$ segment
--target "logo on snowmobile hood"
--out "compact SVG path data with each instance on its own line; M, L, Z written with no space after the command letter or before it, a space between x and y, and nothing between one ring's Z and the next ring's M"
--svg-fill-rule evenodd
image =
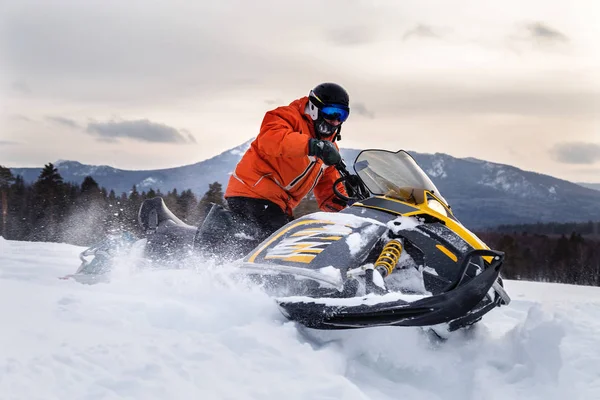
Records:
M309 263L329 245L347 236L353 232L352 228L338 223L324 220L302 220L291 225L277 234L269 240L254 254L250 257L249 261L253 262L256 257L267 248L264 260L276 260L304 263ZM285 234L288 235L273 247L268 247ZM314 225L309 228L305 225Z

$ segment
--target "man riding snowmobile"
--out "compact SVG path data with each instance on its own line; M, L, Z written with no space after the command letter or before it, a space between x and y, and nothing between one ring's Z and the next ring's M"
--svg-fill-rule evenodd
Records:
M288 223L266 238L249 252L239 252L245 241L254 242L247 227L237 225L232 212L214 204L201 226L197 228L184 223L173 214L159 197L145 200L139 211L139 221L146 233L145 237L125 246L133 250L149 268L178 268L191 255L213 255L222 260L235 258L233 276L246 276L275 298L284 315L309 327L323 329L343 329L379 326L442 326L449 331L472 325L493 309L511 302L499 274L505 255L491 249L474 234L461 224L434 184L408 153L372 149L361 151L353 165L356 175L350 174L342 161L336 166L341 177L332 183L332 190L337 197L351 204L340 212L320 212L309 214ZM88 283L109 280L113 245L92 247L81 254L82 264L76 273L67 277ZM340 184L346 185L346 195L337 188Z
M443 326L450 331L471 325L492 309L511 302L499 275L505 254L490 249L480 239L461 224L434 184L408 153L372 149L361 151L354 163L355 175L349 173L334 142L339 139L341 125L349 115L348 94L338 84L326 83L318 86L306 97L267 113L259 134L239 163L231 177L225 194L229 209L214 204L200 227L186 225L170 211L160 197L144 200L137 217L146 235L143 239L125 242L123 246L140 250L144 260L160 268L177 265L191 255L215 256L222 261L235 260L236 276L244 275L274 297L284 315L309 327L321 329L345 329L378 326ZM82 264L76 273L67 277L90 283L109 278L116 245L107 243L86 250L81 254ZM322 212L310 214L293 221L292 210L313 189Z
M248 251L293 218L293 210L312 189L321 210L337 212L345 207L346 203L335 195L332 189L333 183L341 177L334 166L342 160L335 141L340 139L341 126L349 116L349 96L345 89L334 83L321 83L311 90L308 96L296 100L286 106L279 107L266 113L258 135L237 165L229 180L225 193L227 204L237 225L246 225L254 240L245 242ZM346 194L344 186L339 185L337 189Z

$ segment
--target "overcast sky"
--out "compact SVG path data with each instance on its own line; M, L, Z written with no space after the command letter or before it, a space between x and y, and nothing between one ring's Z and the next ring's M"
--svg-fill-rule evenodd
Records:
M415 1L304 0L134 1L91 0L49 1L15 0L3 3L0 18L0 164L11 166L38 166L61 159L133 169L163 168L198 162L240 144L256 135L265 111L303 96L319 82L335 81L348 89L351 100L351 116L344 125L342 147L400 149L429 153L442 152L458 157L475 157L576 181L600 182L600 22L600 3L595 0Z

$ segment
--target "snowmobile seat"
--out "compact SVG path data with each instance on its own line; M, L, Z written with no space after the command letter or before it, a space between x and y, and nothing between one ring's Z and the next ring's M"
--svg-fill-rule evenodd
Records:
M200 227L199 227L194 240L194 250L203 253L218 255L223 260L229 259L231 260L236 259L244 255L258 244L253 241L249 236L243 233L243 227L240 220L229 209L217 204L213 204Z
M167 221L172 221L167 225L175 225L187 228L196 229L196 228L185 223L178 218L169 210L161 197L155 197L153 198L144 200L138 212L138 221L146 233L155 232L159 225L163 224Z
M260 235L260 227L243 215L238 214L218 204L213 203L201 226L199 226L194 240L194 250L203 253L218 255L221 260L232 260L237 259L245 255L255 248L263 239Z
M192 249L194 239L197 229L195 226L188 225L175 216L167 207L161 197L154 197L143 202L138 213L138 221L147 235L146 254L151 258L158 259L167 258L175 254L186 254L182 249Z
M218 204L213 203L201 226L199 226L196 234L195 243L195 248L201 248L209 244L213 245L217 242L221 242L226 238L232 234L235 222L231 211Z

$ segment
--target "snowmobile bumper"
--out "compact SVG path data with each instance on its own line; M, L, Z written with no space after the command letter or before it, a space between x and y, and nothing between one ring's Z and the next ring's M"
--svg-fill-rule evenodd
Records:
M498 291L494 290L491 299L486 296L495 284L499 286L498 279L501 265L505 254L489 250L475 250L465 255L458 278L449 286L448 290L440 294L410 302L399 300L374 304L356 304L356 297L346 305L340 305L341 298L329 303L326 298L299 300L280 298L278 303L283 313L290 319L299 322L308 327L318 329L346 329L382 326L430 326L447 323L450 330L455 330L478 321L484 314L500 304L508 304L510 299L504 290ZM467 281L466 272L473 256L491 256L492 260L482 272Z

